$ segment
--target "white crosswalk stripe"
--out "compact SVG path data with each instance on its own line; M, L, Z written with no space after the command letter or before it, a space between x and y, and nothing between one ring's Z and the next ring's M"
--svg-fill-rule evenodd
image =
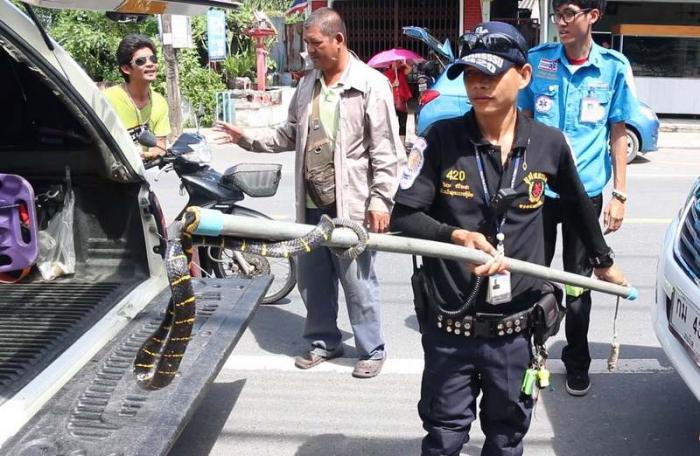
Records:
M294 361L292 357L280 355L264 356L238 356L234 355L229 358L224 367L228 370L251 371L299 372L300 370L294 366ZM672 367L663 365L656 359L620 359L616 370L611 373L624 374L634 374L669 373L674 371ZM423 359L394 359L388 358L382 370L382 374L394 374L421 375L423 368ZM313 368L308 372L329 373L350 373L356 360L352 358L339 358L323 363ZM610 374L607 368L607 359L593 359L589 370L590 374ZM553 359L548 361L547 366L552 374L565 374L565 369L560 359Z

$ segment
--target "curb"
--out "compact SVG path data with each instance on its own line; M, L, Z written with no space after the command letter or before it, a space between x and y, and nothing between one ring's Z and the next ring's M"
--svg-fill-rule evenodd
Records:
M687 133L700 133L700 121L696 122L689 122L685 123L677 122L664 122L662 119L660 122L659 131L662 132Z

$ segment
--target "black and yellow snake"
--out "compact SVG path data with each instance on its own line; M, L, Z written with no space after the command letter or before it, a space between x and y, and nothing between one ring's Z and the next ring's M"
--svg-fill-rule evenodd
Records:
M179 231L181 237L168 241L165 258L167 274L172 294L164 318L159 326L140 348L134 362L134 372L138 384L145 389L152 390L160 389L170 384L175 377L192 335L196 312L196 299L191 279L190 270L193 245L210 246L235 250L270 257L285 257L302 253L307 253L329 239L334 228L342 225L351 229L357 234L359 241L356 246L345 250L333 250L340 256L351 259L357 258L364 250L368 239L367 233L358 223L323 216L319 224L303 237L286 241L269 243L221 236L217 237L192 236L199 214L195 207L186 211L184 226Z

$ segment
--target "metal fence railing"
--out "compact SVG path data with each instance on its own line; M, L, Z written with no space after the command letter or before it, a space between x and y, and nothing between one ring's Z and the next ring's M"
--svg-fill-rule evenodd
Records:
M233 91L228 91L216 92L216 104L215 115L215 119L229 123L235 123L235 99L233 95Z

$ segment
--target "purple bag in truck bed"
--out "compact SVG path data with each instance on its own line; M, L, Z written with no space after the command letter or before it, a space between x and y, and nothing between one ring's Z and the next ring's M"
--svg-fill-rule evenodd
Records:
M29 182L20 176L0 173L0 272L16 271L29 267L35 262L38 255L38 239L36 219L36 211L34 201L34 192ZM20 206L25 206L29 213L30 225L23 230L20 214Z

